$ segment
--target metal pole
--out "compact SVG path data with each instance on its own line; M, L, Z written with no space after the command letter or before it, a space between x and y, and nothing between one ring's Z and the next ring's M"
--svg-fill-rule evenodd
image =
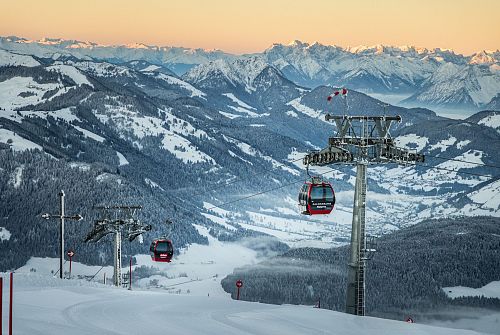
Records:
M60 265L59 274L61 279L63 279L63 269L64 249L64 217L65 213L64 198L65 194L63 190L61 190L59 194L60 200Z
M2 307L3 301L3 279L4 278L0 277L0 335L4 334L3 333L3 326L2 322L3 316L3 305Z
M10 276L10 295L9 314L9 335L12 335L12 327L13 327L12 323L13 317L12 319L13 309L13 274L11 271Z
M106 283L106 273L104 272L103 284L105 285Z
M364 300L365 286L364 276L365 268L364 252L365 248L365 223L366 201L366 173L367 165L364 161L357 164L357 171L355 189L352 227L350 257L348 267L348 280L346 306L346 312L355 315L365 315L365 304Z
M130 261L129 276L129 290L132 290L132 257L130 257Z
M70 263L69 268L69 277L71 280L72 265L72 258L70 255L69 259Z
M237 290L237 300L240 300L240 287L238 287Z
M115 233L114 258L114 283L117 287L121 286L122 281L121 276L121 230L119 227L118 229Z

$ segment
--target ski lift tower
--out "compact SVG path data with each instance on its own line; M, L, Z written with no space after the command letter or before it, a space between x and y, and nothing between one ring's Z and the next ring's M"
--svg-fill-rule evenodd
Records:
M424 161L424 156L406 148L400 148L395 146L389 132L392 121L401 122L401 116L362 116L334 115L326 114L325 120L335 122L337 130L335 136L329 138L329 144L327 148L307 154L302 161L306 165L316 165L320 166L334 164L356 165L356 177L349 262L346 304L346 312L355 315L365 315L365 277L366 263L373 249L368 248L365 232L366 214L367 166L371 164L388 164L393 163L405 165L414 164Z
M122 285L121 266L122 234L126 234L127 238L131 242L137 237L142 235L145 232L151 230L152 226L142 224L139 220L134 218L138 210L142 209L142 206L114 205L110 206L100 206L94 207L102 212L102 218L95 221L93 229L88 234L84 242L97 242L105 236L112 233L114 234L114 285L118 287ZM118 217L118 214L121 214L125 217ZM113 213L115 217L114 219L111 218Z

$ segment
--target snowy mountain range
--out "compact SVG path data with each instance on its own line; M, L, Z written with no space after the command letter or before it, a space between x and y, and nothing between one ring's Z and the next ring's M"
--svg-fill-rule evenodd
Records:
M182 75L197 65L203 65L213 69L217 66L222 72L229 61L257 58L279 70L288 79L302 86L312 88L322 85L344 86L373 95L382 94L398 95L403 104L409 106L451 109L461 109L478 110L492 105L492 100L500 91L500 51L481 51L469 56L457 54L451 50L418 48L411 46L398 47L379 45L369 47L363 46L346 48L315 43L311 44L295 41L287 45L275 44L260 53L239 56L226 53L219 50L190 49L177 47L162 47L139 44L116 46L105 46L94 43L57 39L44 39L36 41L15 37L0 37L0 49L55 59L74 57L81 59L92 59L114 63L127 63L133 61L142 61L169 69L178 75ZM209 70L197 69L198 74Z
M161 224L163 218L172 217L180 224L173 236L180 246L206 240L193 228L193 223L207 227L213 236L227 240L256 235L269 235L290 246L315 246L326 247L345 243L350 235L350 228L354 172L351 166L312 169L311 173L321 173L333 182L337 193L336 211L322 218L305 218L298 213L295 200L298 187L306 178L301 159L307 151L324 147L335 128L324 120L325 112L402 115L403 122L394 126L392 133L399 145L416 149L428 156L425 166L388 166L370 167L367 217L369 233L379 235L430 218L466 215L500 215L499 189L498 172L494 166L500 166L498 154L498 112L479 113L467 120L452 120L440 117L428 109L389 106L361 92L350 90L346 100L335 99L329 104L326 99L334 87L320 86L312 90L299 86L284 76L284 72L256 56L214 61L191 69L181 78L160 67L145 61L131 61L121 64L73 57L45 58L46 54L29 55L0 49L0 197L5 206L0 206L1 251L17 252L19 257L2 259L1 268L10 268L27 257L55 255L58 247L49 237L57 227L40 228L39 215L57 206L57 190L66 189L68 196L68 207L85 214L86 224L68 226L69 243L89 252L85 261L94 265L109 261L105 256L106 245L85 245L82 240L96 215L90 208L97 203L135 203L139 198L146 208L142 217L157 226L157 231L146 234L148 239L165 231ZM18 250L17 239L27 235L30 242L51 240L34 250ZM145 247L134 243L127 252L138 252ZM240 198L270 190L262 195L244 200Z

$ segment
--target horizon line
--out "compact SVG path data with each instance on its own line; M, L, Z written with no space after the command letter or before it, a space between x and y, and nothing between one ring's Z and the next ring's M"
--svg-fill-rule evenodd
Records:
M322 46L339 48L345 51L355 54L352 49L362 48L371 49L379 47L390 48L396 48L400 50L403 48L412 48L416 51L422 50L429 51L437 51L450 52L456 55L467 57L483 52L490 53L500 52L500 49L493 50L491 49L484 49L478 50L469 54L460 53L453 49L449 48L416 46L411 44L403 45L385 44L379 43L371 45L362 44L354 46L343 46L335 44L325 44L319 41L307 42L295 39L287 43L274 42L268 47L260 51L244 53L229 52L218 48L208 49L197 47L190 47L171 45L148 44L141 42L134 42L118 44L105 44L88 40L68 39L60 37L48 37L46 36L39 39L32 39L21 36L12 35L0 36L0 38L6 39L13 38L24 41L26 43L33 43L42 44L43 40L58 42L72 41L78 43L87 43L93 46L98 47L112 48L113 47L125 47L131 49L141 49L132 47L134 45L142 45L149 48L164 48L192 50L202 50L206 52L220 52L231 55L240 56L252 55L257 53L261 53L277 45L286 46L291 46L295 44L302 44L308 47L318 44ZM17 41L12 41L12 43L21 43ZM74 48L77 49L86 49L84 48Z

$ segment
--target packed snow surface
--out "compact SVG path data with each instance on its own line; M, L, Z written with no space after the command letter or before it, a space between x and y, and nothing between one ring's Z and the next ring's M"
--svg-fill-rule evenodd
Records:
M471 331L449 329L367 317L363 318L342 313L302 306L280 306L231 300L227 298L204 296L171 295L162 292L142 291L131 291L99 287L74 286L58 287L41 287L35 290L22 286L25 278L19 277L20 286L16 294L16 304L14 310L14 329L17 334L142 334L157 333L162 329L171 334L302 334L360 334L364 333L389 335L394 334L420 335L477 334Z
M335 334L412 335L471 335L479 333L466 330L442 328L369 317L360 317L310 306L274 305L232 300L230 296L221 289L220 279L235 266L247 264L255 257L255 253L243 247L209 238L210 246L192 245L170 264L160 264L161 268L168 273L169 279L163 278L173 284L161 288L136 286L131 290L116 288L98 282L81 279L62 280L52 277L50 269L57 269L57 259L32 259L14 274L14 286L13 329L15 334L70 334L74 335L93 334L149 334L164 330L171 334L215 334ZM98 271L99 267L73 263L74 274L83 273L92 274ZM152 264L148 256L137 257L139 264ZM7 301L8 281L4 281L4 301ZM98 275L111 272L111 267L105 267ZM198 227L201 233L209 235L204 227ZM152 278L139 281L150 282ZM179 271L185 272L179 277Z

